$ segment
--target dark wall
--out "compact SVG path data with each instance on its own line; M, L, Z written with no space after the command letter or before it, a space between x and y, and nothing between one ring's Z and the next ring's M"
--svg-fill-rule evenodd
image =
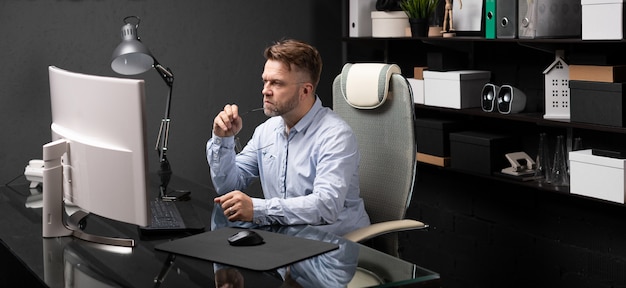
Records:
M171 114L172 119L168 156L175 174L203 184L209 184L208 169L205 158L204 146L210 135L213 117L228 103L238 103L245 109L260 107L262 99L260 76L264 65L263 49L274 41L283 38L297 38L317 46L325 62L323 75L318 93L326 105L330 105L331 81L341 68L341 1L325 0L286 1L272 0L259 1L227 0L216 1L192 0L179 1L171 0L133 1L95 0L21 1L0 1L0 51L2 67L0 71L0 126L3 131L0 142L0 182L5 183L22 174L29 159L41 159L41 146L50 140L50 111L47 66L52 65L78 72L118 77L110 68L111 53L120 41L120 31L125 16L134 15L141 17L138 34L161 64L173 70L175 77ZM160 121L164 114L167 87L156 72L149 71L136 77L146 79L148 138L149 149L154 147ZM244 127L240 138L247 139L252 134L252 128L263 118L252 118ZM157 152L150 152L150 170L156 171Z

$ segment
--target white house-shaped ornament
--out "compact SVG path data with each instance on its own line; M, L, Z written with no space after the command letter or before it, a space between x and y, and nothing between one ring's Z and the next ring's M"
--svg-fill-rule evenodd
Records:
M569 66L563 59L564 52L561 49L555 52L555 61L543 71L544 77L545 109L544 119L561 119L566 120L570 119L570 99L569 76Z

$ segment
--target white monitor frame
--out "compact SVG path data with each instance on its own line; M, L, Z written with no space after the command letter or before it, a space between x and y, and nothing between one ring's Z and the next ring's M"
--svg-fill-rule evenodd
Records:
M44 171L43 176L43 237L73 236L88 241L123 246L134 246L134 240L92 235L86 233L65 220L64 204L76 205L81 211L73 214L70 218L81 218L90 213L118 221L144 226L148 226L150 217L147 183L147 168L144 80L99 76L77 73L50 66L49 68L52 121L51 128L53 141L43 146Z

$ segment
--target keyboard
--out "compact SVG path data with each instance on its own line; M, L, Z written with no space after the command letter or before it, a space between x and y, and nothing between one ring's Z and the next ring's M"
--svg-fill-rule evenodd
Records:
M150 200L152 219L149 228L156 229L175 229L177 228L182 229L186 228L184 221L177 207L173 201Z
M202 232L205 230L205 224L200 219L196 213L194 208L190 201L163 201L159 199L154 199L150 201L150 206L152 217L150 225L143 227L139 227L141 236L178 234L179 233L194 234Z

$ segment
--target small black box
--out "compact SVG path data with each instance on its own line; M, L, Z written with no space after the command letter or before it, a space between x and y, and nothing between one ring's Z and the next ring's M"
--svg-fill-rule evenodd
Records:
M417 118L415 121L415 126L417 145L417 151L425 154L442 157L446 157L450 156L450 148L449 133L461 130L463 126L461 121L431 118Z
M506 159L505 154L520 151L519 142L513 136L474 131L457 132L450 133L451 168L457 169L473 173L491 175L493 171L499 171L503 168L509 167L510 163Z
M428 52L426 56L427 58L427 64L428 70L433 71L445 71L460 70L467 66L466 55L459 52L447 51L443 52Z
M624 83L597 82L573 80L569 82L570 88L570 120L573 122L581 122L621 127L624 127L624 117L623 113L624 109Z

